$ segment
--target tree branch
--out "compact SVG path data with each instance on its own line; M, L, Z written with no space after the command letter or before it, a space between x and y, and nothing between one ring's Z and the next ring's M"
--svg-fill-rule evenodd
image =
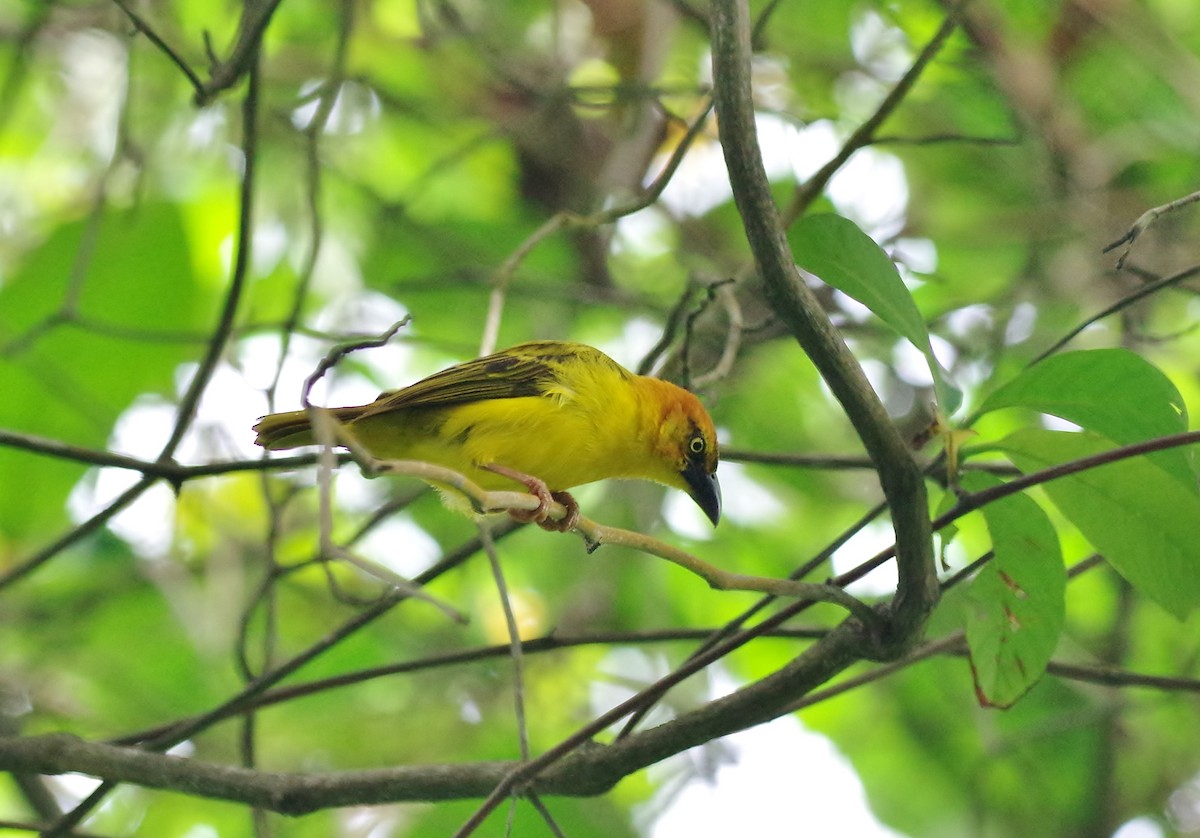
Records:
M882 488L891 510L898 548L899 583L892 610L891 654L900 655L913 642L937 600L938 590L923 477L914 459L850 351L825 314L818 300L800 277L785 239L779 213L772 197L759 150L750 82L750 18L744 0L713 0L713 55L715 90L721 140L735 199L772 308L789 328L845 410L878 471Z

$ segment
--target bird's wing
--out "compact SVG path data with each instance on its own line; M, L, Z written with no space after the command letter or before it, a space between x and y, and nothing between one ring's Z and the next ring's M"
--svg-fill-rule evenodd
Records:
M548 341L523 344L498 353L469 361L444 370L402 389L383 393L375 402L365 408L360 418L398 410L444 407L476 401L548 395L559 392L563 386L563 372L573 364L603 364L625 372L603 353L586 346Z

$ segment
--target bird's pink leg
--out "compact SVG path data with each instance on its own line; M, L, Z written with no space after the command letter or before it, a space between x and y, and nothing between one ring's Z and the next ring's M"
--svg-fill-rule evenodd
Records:
M523 484L539 501L538 509L531 510L509 510L508 514L515 520L525 523L532 522L545 530L555 532L566 532L575 528L580 518L579 506L570 493L563 491L551 492L544 481L538 478L499 464L484 464L483 468ZM552 502L562 503L566 510L566 516L560 521L549 520L547 516Z

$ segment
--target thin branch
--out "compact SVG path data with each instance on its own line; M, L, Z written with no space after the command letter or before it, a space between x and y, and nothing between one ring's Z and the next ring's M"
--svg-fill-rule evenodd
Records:
M488 308L480 341L479 355L484 356L495 352L507 291L516 270L538 244L567 225L570 217L568 213L560 212L552 216L544 222L513 251L492 277L492 289L489 295Z
M71 528L52 543L44 547L28 559L13 566L0 576L0 591L15 583L61 552L94 532L106 524L117 514L138 499L155 481L150 477L144 477L111 502L102 510L87 520Z
M1118 270L1123 268L1134 244L1138 238L1164 215L1171 213L1200 200L1200 190L1162 205L1148 210L1140 216L1124 235L1103 248L1102 252L1107 253L1119 247L1124 245L1116 264Z
M315 465L318 461L318 454L301 454L268 459L240 460L192 465L183 465L173 461L162 462L146 460L105 450L86 448L55 440L0 428L0 446L64 460L100 467L108 467L140 472L146 477L162 479L174 485L180 485L188 480L242 472L265 472L298 469ZM352 460L348 454L338 454L337 461L339 465Z
M302 404L306 409L313 408L310 398L311 391L324 375L347 355L364 349L384 347L397 333L400 329L408 325L411 318L407 315L377 336L366 337L341 344L328 351L311 374L305 380L301 395Z
M244 166L239 199L240 214L237 235L237 250L231 279L222 310L208 347L179 405L173 430L158 459L162 462L170 461L192 422L201 397L207 388L228 340L238 311L248 269L253 227L253 213L255 182L255 163L257 156L257 129L259 81L256 49L252 57L247 90L242 109ZM66 834L84 818L113 788L106 782L93 791L88 797L65 814L44 833L45 838L55 838ZM142 483L149 484L149 478L143 478Z
M133 783L147 787L178 790L199 796L250 804L268 810L295 815L330 807L377 804L402 800L446 800L483 796L490 790L504 798L512 791L526 788L528 781L539 794L597 795L607 791L623 776L700 742L758 723L764 711L762 701L777 703L776 692L796 690L797 671L790 668L676 720L612 746L578 749L576 738L526 763L492 762L452 765L429 765L360 771L319 773L272 772L217 765L130 748L86 742L68 734L0 738L0 769L51 774L72 771L105 778L106 783ZM629 709L626 701L586 728L609 724ZM810 658L804 665L806 684L827 675L824 667L809 668ZM837 648L848 654L853 635L845 630Z
M492 290L489 296L488 310L480 343L480 355L488 355L495 349L506 297L515 272L537 245L561 229L593 228L612 223L649 206L659 198L678 168L695 139L702 131L713 108L712 99L692 124L672 153L663 169L641 194L628 201L608 209L584 216L564 211L551 216L517 247L497 270L491 280Z
M1189 431L1110 449L1072 461L1056 465L981 491L964 495L951 510L934 520L933 525L935 530L940 529L967 514L995 501L1038 485L1115 462L1163 450L1200 443L1200 431Z
M250 80L242 108L242 142L243 170L238 202L239 220L236 235L236 253L230 281L222 308L206 352L199 364L180 403L175 426L159 457L160 462L170 460L191 425L200 399L208 385L230 337L241 301L249 268L253 233L258 143L259 74L255 66L250 73ZM257 65L257 52L253 61Z
M140 32L170 60L184 75L193 88L197 97L201 95L204 86L201 80L177 51L176 51L123 0L112 0L122 10L136 29Z
M778 599L773 595L766 595L729 621L719 629L710 633L698 647L692 651L680 669L692 666L696 660L703 657L734 636L750 638L767 635L775 624L767 620L752 628L743 630L744 624ZM787 578L793 580L802 580L831 558L833 554L868 525L886 511L886 505L878 504L866 512L812 557L789 574ZM618 735L618 740L628 736L666 692L665 688L660 692L647 695L646 700L638 710L631 714ZM794 616L807 608L810 603L804 602L789 606L790 616ZM736 645L725 646L725 652L732 652Z
M1148 283L1086 319L1068 332L1061 338L1037 356L1030 362L1030 366L1058 351L1091 325L1112 314L1124 310L1139 301L1159 291L1171 287L1200 274L1200 265L1196 265L1164 278Z
M274 409L274 397L288 357L292 340L300 324L302 314L324 241L324 225L320 210L321 180L320 149L321 139L343 87L348 44L353 28L353 2L342 0L340 22L334 55L329 76L319 89L315 109L309 122L303 132L305 140L305 199L308 218L308 246L292 296L291 308L281 328L281 342L278 362L271 382L267 389L268 404Z
M847 139L835 156L806 181L798 186L787 209L783 214L784 223L788 226L796 219L803 215L824 189L832 177L849 159L856 151L871 144L879 128L904 100L929 64L937 55L958 26L961 11L970 0L959 0L948 12L937 32L921 50L910 67L887 94L873 113Z
M786 597L815 602L825 602L841 606L869 627L878 628L881 617L873 609L836 586L806 583L795 580L753 576L725 571L677 548L641 533L602 525L581 517L578 527L592 550L603 544L623 546L665 559L688 570L706 581L715 589L766 593L776 597Z
M770 465L791 466L808 469L836 471L863 469L873 469L874 465L870 459L861 455L845 455L797 454L764 452L721 446L721 460ZM1022 473L1010 463L990 462L967 463L960 464L961 471L980 471L1001 476L1016 476Z
M196 105L203 106L209 104L218 94L234 86L246 75L253 75L259 56L259 47L263 33L282 0L248 0L244 4L235 42L228 57L223 61L214 60L210 72L210 80L202 85L195 95ZM212 44L207 44L212 58Z
M526 763L531 757L525 703L525 673L523 652L518 623L515 617L500 561L486 525L481 523L478 528L481 542L487 557L497 591L509 638L509 656L513 666L513 694L514 712L517 729L520 760ZM512 822L516 812L518 798L515 794L511 799L505 835L512 835ZM553 824L548 812L543 806L538 809Z
M293 701L297 699L390 676L440 669L511 656L512 644L496 644L440 654L418 659L363 669L336 676L298 683L266 691L217 720L230 718L249 709L261 709ZM566 637L552 634L520 641L522 654L526 656L560 651L582 646L609 645L640 645L708 639L720 628L672 628L632 632L596 632ZM777 628L757 633L757 637L794 640L801 639L817 640L829 634L827 627L803 627ZM187 718L168 724L133 732L108 740L108 744L131 746L161 736L174 726L190 723L195 719Z
M450 765L425 765L383 769L321 773L270 772L222 766L106 744L86 742L66 734L0 738L0 770L48 774L79 773L234 802L241 802L292 815L337 806L381 804L404 801L462 799L482 795L514 770L514 762L496 762ZM640 761L654 730L619 744L577 751L555 768L544 769L533 785L539 793L592 796L607 791L615 781L613 769L628 760ZM1152 689L1162 692L1200 693L1200 679L1158 676L1107 667L1051 661L1046 671L1054 676L1111 687ZM795 712L883 678L907 666L938 654L965 654L961 631L925 644L906 657L808 695L785 706L785 712Z
M1200 443L1200 431L1190 431L1158 438L1115 448L1028 474L997 486L961 497L955 506L931 522L933 530L938 531L964 516L1000 499L1050 481L1119 461L1163 450ZM860 579L895 556L895 545L885 549L847 573L833 581L842 587Z
M728 326L721 355L710 370L694 377L684 376L685 384L692 389L699 389L726 378L731 372L741 346L744 321L741 307L734 289L733 281L729 280L710 285L709 293L719 301L727 314Z

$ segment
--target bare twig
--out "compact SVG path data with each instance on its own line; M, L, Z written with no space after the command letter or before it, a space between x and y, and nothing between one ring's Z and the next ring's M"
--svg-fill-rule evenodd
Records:
M209 104L218 94L232 87L240 81L243 76L252 75L258 60L259 47L263 33L282 0L249 0L244 4L235 42L228 57L222 61L216 59L206 32L206 46L212 62L210 80L204 83L195 96L196 104L202 106Z
M880 616L869 606L835 586L806 583L795 580L753 576L725 571L672 546L640 533L598 524L582 517L578 528L593 549L603 544L619 545L662 558L686 569L708 582L713 589L756 592L814 602L824 602L839 605L871 627L878 627Z
M609 224L649 206L658 199L677 170L690 146L703 129L714 105L711 100L693 122L657 177L639 196L611 208L585 216L567 212L560 212L549 218L514 250L492 277L488 310L480 343L480 355L486 355L495 350L506 296L515 272L534 248L552 234L562 229L592 228Z
M822 192L832 177L849 159L856 151L872 143L879 128L904 100L929 64L937 55L958 26L962 9L970 0L958 0L948 12L937 32L925 45L909 68L884 98L870 117L860 124L844 143L835 156L806 181L797 188L787 209L783 214L784 225L788 226L803 214Z
M184 75L192 86L197 96L201 95L204 84L178 52L171 47L160 35L123 0L112 0L124 12L136 29L140 32L168 58Z
M53 542L40 550L28 559L13 566L0 576L0 590L6 588L30 573L55 556L105 525L117 514L138 499L155 481L150 477L144 477L131 487L86 521L74 526Z
M180 402L175 425L159 456L159 461L167 461L171 459L192 423L198 403L208 385L229 340L240 305L250 263L253 233L258 145L259 74L256 66L250 70L250 79L242 109L242 149L244 164L238 200L239 216L236 238L236 252L229 285L219 317L204 355L200 361ZM257 51L252 58L257 65Z
M1200 190L1162 205L1148 210L1139 217L1124 235L1103 248L1104 254L1124 245L1121 251L1116 264L1117 269L1123 268L1133 246L1138 238L1164 215L1171 213L1200 200Z
M1174 274L1146 284L1086 319L1071 330L1032 360L1030 366L1053 354L1062 348L1091 325L1112 314L1124 310L1139 301L1160 291L1174 286L1188 279L1200 274L1200 265L1195 265Z
M513 700L520 758L523 763L531 758L525 703L524 658L519 626L515 616L500 561L486 524L480 523L479 528L480 540L488 559L509 637L509 654L513 667ZM512 819L515 814L518 798L514 795L511 801L506 834L511 834Z

